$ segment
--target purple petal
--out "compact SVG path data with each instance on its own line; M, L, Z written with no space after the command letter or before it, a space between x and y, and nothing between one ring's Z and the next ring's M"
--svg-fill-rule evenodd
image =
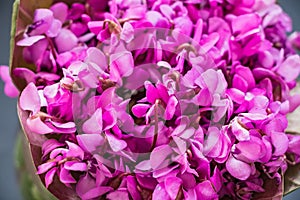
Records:
M220 132L218 128L214 127L210 127L207 132L207 136L204 142L203 147L203 151L204 155L210 156L211 157L215 157L219 154L222 147L221 148L220 137Z
M222 175L220 171L216 166L213 174L213 175L210 179L211 183L214 187L217 190L215 191L220 191L222 187Z
M51 25L50 29L47 31L47 36L53 38L53 37L57 37L57 36L59 33L62 27L62 22L58 20L54 19L52 24Z
M241 125L238 118L234 119L231 126L232 130L232 132L237 139L237 140L242 141L250 140L250 134L248 130L241 126Z
M133 41L134 35L134 30L131 24L127 22L125 22L123 26L122 32L121 33L120 38L126 42L127 43L129 43L132 39Z
M151 83L147 81L148 82L145 82L146 95L148 102L154 104L157 98L158 99L159 99L158 92L156 88L151 84L153 83Z
M175 96L171 96L167 104L167 105L165 113L165 118L166 120L170 120L172 119L174 115L176 110L176 106L178 105L178 101L176 97Z
M90 190L80 197L84 200L94 199L98 197L100 197L106 193L113 190L113 188L106 186L98 186L100 187L96 187Z
M126 52L126 51L124 52L111 55L110 59L111 61L110 69L111 71L111 80L114 81L118 81L118 78L126 77L131 75L133 71L134 63L134 61L131 52ZM116 73L117 75L117 76L115 75Z
M152 199L168 200L171 200L165 188L163 183L159 183L161 184L158 184L154 190L152 195Z
M298 135L288 135L289 141L288 151L298 155L300 155L300 136Z
M246 157L249 161L254 162L258 161L258 159L264 156L263 151L262 143L260 142L256 141L261 139L256 139L258 140L254 141L253 140L254 137L252 136L250 141L242 141L237 144L236 147L240 152L241 155Z
M94 152L97 148L98 147L102 145L104 141L103 137L99 134L81 134L76 136L79 146L87 152L91 152L90 153Z
M56 166L58 164L55 162L46 162L48 163L44 163L38 166L37 174L42 174L48 171L52 168Z
M112 110L107 111L103 113L103 124L104 130L107 130L111 128L116 125L117 121L117 115L116 111L112 109Z
M44 35L35 35L37 36L33 36L25 38L17 42L17 45L20 46L26 47L31 46L42 39L46 38L45 37Z
M280 66L277 71L277 73L284 77L285 81L288 82L294 81L299 75L300 71L300 59L299 55L291 55L293 56L289 56Z
M14 98L18 96L19 96L19 92L18 90L13 83L9 73L9 68L6 66L0 66L0 79L2 79L4 81L5 85L4 91L5 93L8 97Z
M206 181L202 181L204 182L198 184L195 189L197 194L197 199L209 200L210 199L218 199L218 196L216 192L212 186L211 182L207 180Z
M285 133L281 132L272 132L271 135L271 140L273 145L275 149L274 153L272 154L275 156L281 156L286 153L286 152L288 148L289 141L287 135Z
M57 47L59 53L61 53L72 50L73 48L77 46L78 40L78 39L70 30L66 29L61 29L60 33L58 35L55 39L55 43Z
M171 198L172 199L176 199L178 192L182 183L182 180L180 178L174 177L170 177L166 178L164 185L165 183L165 188L168 194Z
M67 144L69 148L69 152L68 150L66 157L71 157L80 158L82 161L84 157L84 151L77 145L71 142L66 141Z
M59 20L63 23L64 23L67 17L68 13L68 7L65 3L61 2L60 2L58 3L57 3L51 6L50 9L53 13L54 18L58 19Z
M202 89L201 89L199 93L194 97L194 101L197 105L204 106L209 106L211 105L213 100L208 88L204 88Z
M61 147L65 145L61 143L54 139L49 139L43 143L42 149L43 155L47 155L48 154L53 150L59 147Z
M103 128L102 110L101 108L98 108L92 116L86 121L84 123L82 127L82 129L84 133L93 134L100 134L102 132Z
M92 62L96 64L104 71L105 71L108 65L107 64L107 59L103 52L98 49L99 48L92 47L90 49L89 47L87 51L87 55L85 61L86 62Z
M233 83L232 87L237 89L243 92L247 92L248 90L248 84L246 80L242 77L240 75L236 74L233 79Z
M140 193L137 188L137 182L134 176L127 176L127 187L128 191L132 198L132 199L137 200L141 200L142 198Z
M20 105L21 109L28 111L30 111L34 114L35 114L40 111L41 103L39 96L38 91L34 83L29 83L26 87L21 94L19 102L20 102Z
M91 32L97 35L103 30L103 26L104 22L102 21L90 21L92 22L88 22L88 28L89 28Z
M143 171L147 171L151 169L151 164L149 160L145 160L143 161L142 161L135 166L136 169Z
M56 168L52 168L49 172L48 171L45 177L45 183L47 189L49 186L53 181L54 176L57 171L57 167L54 167Z
M47 32L51 26L51 25L53 21L54 20L52 11L48 9L43 9L43 8L41 9L36 9L34 13L34 22L38 24L38 25L33 24L33 30L29 33L32 35L41 35Z
M261 22L261 19L259 15L257 14L247 14L239 16L232 20L232 28L233 34L239 35L241 37L239 38L244 38L248 34L259 26Z
M239 104L242 104L244 100L245 96L245 93L235 88L229 88L228 90L227 88L226 94L228 94L233 101Z
M226 168L231 175L236 178L242 180L244 180L248 179L250 175L252 170L250 165L246 163L236 159L232 156L230 156L227 161L226 164Z
M106 135L108 142L110 146L114 152L118 152L126 148L127 147L127 143L124 141L117 138L113 135L108 133L106 133Z
M43 122L40 117L36 117L32 119L30 118L27 119L27 125L30 131L34 132L32 133L41 134L47 134L52 133L55 131L52 129Z
M156 169L163 166L160 165L164 162L164 161L172 152L172 150L170 146L166 145L162 145L155 148L154 149L151 153L150 156L150 160L152 169Z
M117 190L112 192L110 192L107 196L106 195L107 199L112 200L129 200L128 192L125 190Z
M133 114L137 117L140 118L145 116L148 110L151 106L148 104L137 104L133 106L132 109Z
M63 167L62 167L59 174L60 181L65 184L76 183L76 181L72 176L68 170Z
M67 161L66 163L65 161L64 168L71 171L87 171L87 164L85 163L74 161Z

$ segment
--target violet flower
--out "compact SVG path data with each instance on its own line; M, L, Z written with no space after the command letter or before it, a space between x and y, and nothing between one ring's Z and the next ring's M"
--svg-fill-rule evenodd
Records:
M200 199L207 200L227 198L232 199L248 199L267 193L265 185L272 181L279 185L283 182L283 175L289 165L300 163L300 153L297 149L300 140L297 136L285 133L289 124L286 116L300 105L299 95L291 95L291 90L295 88L300 71L300 60L294 49L299 49L299 37L296 32L288 38L285 33L291 31L291 20L275 1L253 0L249 1L217 0L202 1L136 0L114 0L104 1L100 4L93 0L67 4L58 1L48 9L36 9L32 23L27 28L22 39L17 42L17 48L24 47L23 59L35 67L14 66L14 81L21 79L27 84L21 93L19 103L20 112L25 119L22 123L30 142L42 150L43 154L39 160L38 174L45 174L43 181L47 188L59 181L67 186L81 199ZM6 68L1 67L1 76L6 84L6 91L13 97L16 93Z

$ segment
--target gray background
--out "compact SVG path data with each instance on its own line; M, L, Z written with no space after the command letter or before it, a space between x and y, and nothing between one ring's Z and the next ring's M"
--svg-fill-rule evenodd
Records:
M3 93L3 84L0 80L0 200L21 200L22 198L18 186L17 178L15 174L14 164L13 157L14 154L13 149L15 144L16 134L19 128L18 123L16 112L16 100L7 98ZM9 55L9 46L10 24L11 11L12 7L13 0L0 0L0 64L8 65ZM300 31L300 0L280 0L281 5L294 20L294 29ZM293 193L284 198L286 200L296 200L300 199L300 190Z

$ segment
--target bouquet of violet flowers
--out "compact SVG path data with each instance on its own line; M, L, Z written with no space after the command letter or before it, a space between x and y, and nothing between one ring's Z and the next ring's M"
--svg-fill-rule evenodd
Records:
M296 51L300 49L300 36L297 32L287 36L292 31L290 18L274 0L78 0L16 0L13 14L10 68L1 67L1 77L6 82L5 90L8 96L19 96L18 112L25 138L19 151L25 151L27 145L30 157L22 161L34 164L31 170L43 184L36 192L48 191L57 199L164 200L266 199L278 199L299 187L300 139L299 115L300 95L296 80L300 72L300 58ZM49 198L41 194L40 199Z

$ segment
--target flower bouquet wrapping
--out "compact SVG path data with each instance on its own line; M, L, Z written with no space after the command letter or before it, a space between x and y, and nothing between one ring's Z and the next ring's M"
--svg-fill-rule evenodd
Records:
M1 67L1 77L6 83L5 91L10 96L19 95L18 112L25 138L21 142L19 157L24 158L21 164L28 163L33 179L39 178L34 194L36 199L90 199L133 200L148 199L161 200L176 199L203 200L226 199L281 199L283 195L298 188L300 183L300 134L299 117L300 94L297 90L297 78L300 72L300 57L296 54L300 46L300 34L286 35L292 31L290 18L274 0L186 0L182 1L164 0L42 0L16 0L14 7L12 34L10 68Z

